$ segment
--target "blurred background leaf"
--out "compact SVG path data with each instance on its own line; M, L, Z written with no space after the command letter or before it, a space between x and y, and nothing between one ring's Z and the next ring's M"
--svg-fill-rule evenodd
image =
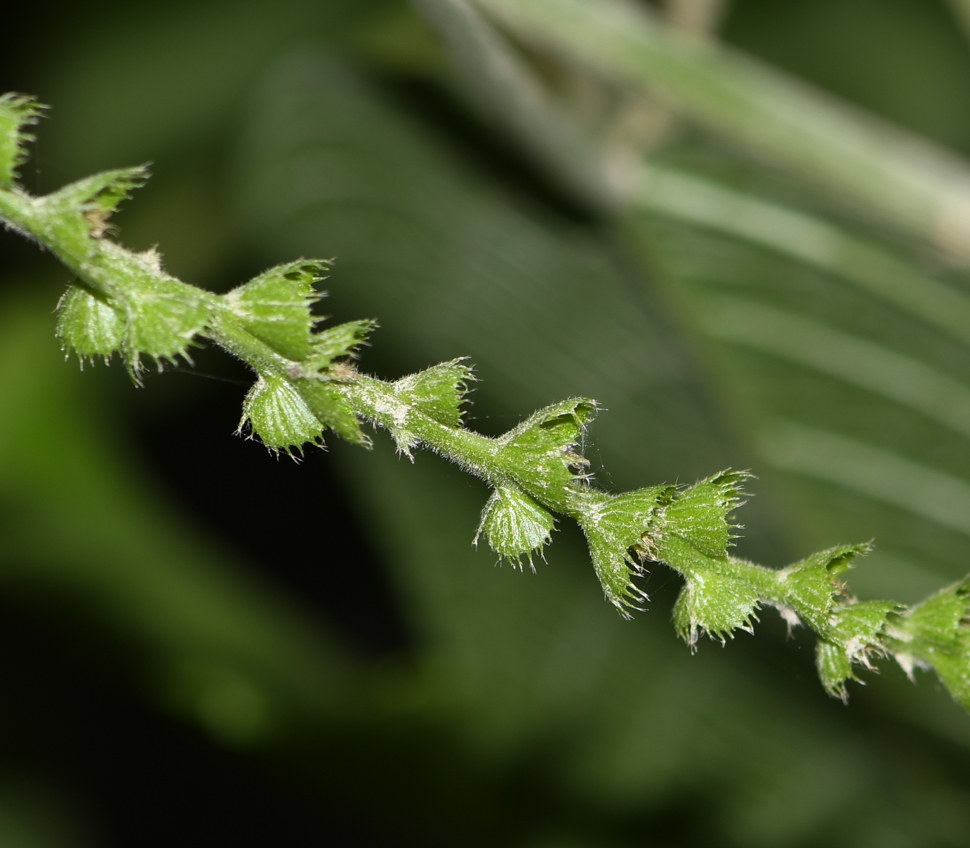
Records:
M968 570L970 322L959 203L942 232L931 202L958 190L967 171L970 49L954 2L676 2L632 7L652 45L678 59L657 77L616 72L617 55L591 39L566 40L541 22L493 24L497 3L448 0L294 3L218 3L23 12L22 38L2 59L2 89L30 90L54 106L23 177L38 192L93 170L154 160L156 176L118 219L124 242L138 249L159 243L170 271L220 291L296 255L336 257L325 310L340 320L374 316L382 323L362 366L388 378L467 354L479 375L469 422L484 433L501 433L538 406L583 393L604 403L589 449L601 485L617 490L745 467L757 473L739 554L777 567L820 547L876 537L877 550L851 576L858 594L913 602ZM814 675L811 644L766 612L756 635L690 655L669 624L677 582L660 569L649 578L650 610L626 623L602 600L579 533L564 523L535 576L493 567L494 555L470 545L487 490L430 455L402 462L382 437L371 454L339 443L297 465L232 437L247 379L240 366L206 351L136 391L119 368L84 370L58 360L51 313L67 274L9 234L2 234L0 338L0 596L6 680L0 753L0 836L23 845L160 845L204 835L209 844L289 844L331 838L347 845L963 845L970 830L970 721L926 675L914 687L893 667L852 689L849 709L825 697ZM805 167L859 125L853 155L903 172L864 185L835 160ZM821 117L793 151L750 116L788 114L809 102ZM726 99L696 99L711 74L751 106L738 121ZM921 207L896 188L917 185ZM556 4L521 3L522 16Z

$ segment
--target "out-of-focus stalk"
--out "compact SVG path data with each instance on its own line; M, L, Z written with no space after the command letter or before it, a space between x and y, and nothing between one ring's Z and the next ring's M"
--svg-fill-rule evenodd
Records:
M970 166L954 154L729 49L683 36L638 7L615 0L468 0L500 28L522 42L586 66L596 74L652 91L663 97L674 109L714 134L783 167L881 223L937 246L962 264L970 264Z

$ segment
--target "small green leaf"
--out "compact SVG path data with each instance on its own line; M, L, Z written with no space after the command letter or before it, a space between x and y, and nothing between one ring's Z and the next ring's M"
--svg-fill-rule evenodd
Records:
M46 107L38 103L33 97L11 93L0 95L0 188L9 188L17 178L16 170L26 158L26 144L33 140L33 136L27 132L26 128L36 123Z
M824 638L844 646L852 661L868 665L868 657L873 652L884 653L879 639L887 623L888 616L892 613L896 613L906 609L894 601L875 601L855 602L836 609L831 617L829 625L823 632Z
M143 368L141 357L147 357L160 367L165 362L175 362L178 357L189 359L188 352L196 335L202 334L211 323L213 312L211 296L164 274L157 263L157 258L142 254L143 266L140 279L136 279L137 269L132 266L132 276L137 282L131 287L138 292L137 296L123 297L119 306L125 309L125 330L122 351L131 374L137 382L139 373Z
M79 258L90 252L84 245L84 240L89 237L100 240L108 230L108 221L122 201L129 198L133 190L144 185L149 175L146 165L103 172L74 182L49 195L39 199L48 215L53 227L60 229L61 238L70 239Z
M514 565L521 567L521 558L526 557L532 566L532 553L541 551L542 547L551 542L551 531L555 528L553 515L517 487L501 486L494 490L483 511L480 524L474 541L476 545L480 536L485 535L492 550Z
M678 598L674 613L675 626L679 635L693 647L704 632L722 642L738 628L750 632L758 606L764 569L726 556L733 537L727 516L742 502L741 486L750 475L746 472L726 470L684 489L673 489L658 519L655 534L655 557L680 572L685 577L685 584Z
M308 442L316 444L320 443L324 426L294 387L282 378L274 376L260 376L246 397L243 406L243 415L239 425L239 433L248 426L252 434L259 437L265 446L274 452L283 451L289 453Z
M970 710L970 576L942 590L903 615L887 629L892 638L891 649L898 662L911 677L914 667L933 667L951 694L965 709Z
M539 410L512 430L497 439L499 449L496 459L500 467L515 474L517 480L534 496L561 511L567 508L570 493L576 489L576 485L588 477L583 471L589 464L576 450L584 435L587 423L595 414L597 407L595 401L583 398L574 398Z
M790 608L816 632L823 633L830 627L830 617L835 601L835 596L845 592L845 587L836 577L852 567L854 558L868 553L871 548L869 543L837 546L814 554L801 561L775 573L779 595L784 598L784 605Z
M693 647L704 632L722 643L738 629L753 633L752 622L760 605L761 595L760 581L755 578L768 570L729 557L711 558L689 545L682 539L673 538L665 547L666 556L676 559L685 578L685 584L680 593L674 609L674 623L679 636Z
M852 664L846 651L840 646L819 638L816 648L816 667L823 687L829 695L840 698L843 702L847 701L846 681L850 679L856 679L852 668Z
M893 636L902 641L919 645L948 649L967 627L967 618L970 614L970 576L955 584L945 588L905 613L893 628Z
M113 307L82 286L71 285L58 304L58 320L56 333L66 353L75 353L82 362L101 356L106 362L121 348L124 332L124 322Z
M885 632L888 617L902 608L893 602L875 601L857 603L846 597L847 589L837 577L852 567L854 558L868 553L872 547L869 543L839 546L822 551L775 573L775 602L791 610L818 634L817 667L823 686L829 694L847 700L845 681L858 679L853 672L853 663L870 667L870 658L885 654ZM848 602L839 603L840 598Z
M315 283L323 279L331 262L319 260L299 260L269 269L250 281L226 294L225 299L248 331L290 360L303 361L309 357L313 348L312 330L316 320L311 313L312 305L322 297L315 289Z
M366 342L368 336L377 326L377 322L370 319L360 319L335 326L315 333L312 338L312 349L308 362L310 368L318 372L327 372L336 359L354 356L358 348Z
M730 531L732 527L727 520L728 515L743 502L741 485L751 476L748 472L725 470L678 492L664 512L663 534L673 534L683 539L693 548L710 557L724 557L733 537Z
M939 677L955 700L963 706L966 710L970 711L970 624L965 624L950 650L946 651L937 651L932 656L932 665Z
M887 654L882 639L888 616L899 611L902 606L894 602L871 601L851 604L835 610L825 631L820 632L816 653L817 668L823 686L829 694L847 701L845 682L858 679L854 672L854 665L859 664L871 669L871 659Z
M594 491L585 492L579 501L578 520L587 538L595 571L607 598L625 617L629 617L629 611L637 609L646 596L632 581L643 572L643 561L655 558L653 535L659 515L672 496L673 486L659 486L632 491L616 496Z
M211 327L216 296L181 282L163 271L159 254L153 249L138 255L105 238L108 219L119 203L146 180L147 170L141 167L104 172L78 181L33 202L33 213L36 220L31 230L37 238L59 244L59 256L83 280L86 287L116 311L117 323L105 313L95 317L93 304L86 303L83 314L77 313L83 301L71 298L62 305L71 307L62 326L62 338L68 347L103 355L109 348L116 349L117 324L123 326L120 349L132 376L137 383L146 357L159 365L187 356L194 337ZM90 320L101 330L85 329L80 325Z
M468 383L473 379L470 368L464 364L463 358L439 364L400 379L393 384L398 405L385 420L399 452L409 457L420 441L408 425L409 416L414 412L418 412L445 426L458 428L462 426L461 407Z
M343 392L339 383L310 378L295 381L301 395L312 410L318 421L326 428L330 429L340 437L348 442L365 447L371 447L371 441L361 429L359 417Z
M72 286L60 301L57 333L65 350L72 351L83 359L101 356L107 359L116 351L120 351L135 382L144 368L143 356L160 366L165 362L174 362L178 357L189 358L188 352L195 336L204 332L212 319L212 303L207 293L184 284L162 272L155 254L140 254L128 254L124 257L132 287L119 290L119 297L111 301L90 292L82 285ZM123 248L105 241L104 248L124 254Z
M412 406L439 423L456 428L462 426L462 412L461 407L470 382L474 379L470 368L465 364L466 360L462 358L439 364L396 381L394 385L400 393L408 398Z

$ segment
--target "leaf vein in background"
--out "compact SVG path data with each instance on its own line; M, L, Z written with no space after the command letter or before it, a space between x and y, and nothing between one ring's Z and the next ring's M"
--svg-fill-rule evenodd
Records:
M698 315L704 331L713 338L768 353L855 385L915 410L940 423L962 436L970 437L970 388L927 365L882 346L790 312L739 298L709 297L699 301Z
M760 436L761 452L777 467L833 483L970 536L970 484L961 479L895 454L838 434L807 427L791 422L780 422Z

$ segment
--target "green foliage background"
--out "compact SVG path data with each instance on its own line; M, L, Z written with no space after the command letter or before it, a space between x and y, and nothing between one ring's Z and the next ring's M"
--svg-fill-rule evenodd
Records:
M819 688L811 643L765 612L757 634L688 653L669 624L677 583L659 568L646 584L651 609L626 623L603 601L579 533L564 527L534 576L494 566L494 554L469 546L488 491L428 454L402 462L384 436L370 453L334 442L299 466L232 437L247 375L201 349L194 368L152 377L136 392L120 367L79 370L58 356L51 313L66 280L58 264L5 233L0 246L0 599L6 684L0 704L0 843L7 845L165 845L204 834L208 843L448 845L964 845L970 835L970 722L930 677L889 668L852 689L848 709ZM778 567L817 549L875 537L876 549L850 578L859 597L914 601L967 573L970 558L969 335L927 319L935 303L964 303L967 272L928 239L895 231L880 213L689 118L675 102L649 107L675 127L647 151L650 164L813 216L886 260L814 260L797 235L780 250L665 211L659 201L610 210L539 155L457 80L439 34L403 1L63 8L59 17L25 11L20 43L5 56L0 90L27 90L53 105L23 179L37 193L97 170L153 160L155 177L117 221L124 243L143 250L157 243L174 275L220 290L296 255L336 257L325 311L342 321L372 315L382 323L361 367L389 378L466 354L478 368L471 425L491 435L558 398L588 394L607 407L591 430L600 483L618 489L699 478L728 465L756 472L738 553ZM927 0L732 1L719 28L720 40L957 152L970 155L970 45L954 6ZM595 125L596 89L569 102ZM885 296L895 279L917 307Z

